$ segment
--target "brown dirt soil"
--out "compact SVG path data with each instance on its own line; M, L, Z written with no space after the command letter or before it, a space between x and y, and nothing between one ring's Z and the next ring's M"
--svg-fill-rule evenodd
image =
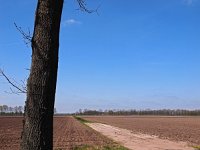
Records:
M65 150L70 150L77 146L84 145L98 146L99 147L112 144L114 143L110 140L109 140L95 131L89 127L81 123L72 117L55 117L54 120L54 149ZM20 146L20 139L22 128L22 117L0 117L0 149L3 150L18 150Z
M0 149L3 150L19 150L19 145L21 133L22 127L22 117L0 117Z
M72 117L56 117L55 120L54 129L55 127L54 138L54 149L63 149L61 150L68 149L72 149L77 146L84 145L98 146L99 147L107 145L113 144L113 142L109 140L95 131L89 127L81 123Z
M152 135L155 135L163 139L167 139L175 141L180 141L187 142L192 145L200 145L200 117L172 117L152 116L89 116L83 117L83 118L90 121L108 124L114 126L121 128L127 129L133 131L133 133L140 133Z

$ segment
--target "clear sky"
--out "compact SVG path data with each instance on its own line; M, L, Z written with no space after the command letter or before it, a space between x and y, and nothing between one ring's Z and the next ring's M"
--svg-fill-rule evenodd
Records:
M178 108L195 109L200 108L200 0L97 0L87 0L88 8L95 8L101 6L98 11L100 15L94 14L87 14L76 10L78 6L75 0L65 0L61 25L60 42L59 67L56 100L56 107L59 112L72 112L76 111L80 108L97 109L143 109ZM21 36L14 26L14 21L26 31L29 27L32 32L33 29L36 0L6 0L0 4L0 67L11 77L18 81L26 79L29 73L25 68L30 68L31 48L25 45ZM9 86L2 77L0 79L0 104L5 104L13 106L18 105L23 105L25 100L25 95L19 95L4 93L9 90Z

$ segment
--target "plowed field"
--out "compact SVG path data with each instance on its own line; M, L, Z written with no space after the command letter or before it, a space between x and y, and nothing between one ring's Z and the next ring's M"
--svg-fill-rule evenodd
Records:
M95 122L103 123L122 128L130 130L134 133L142 133L146 134L159 136L160 138L167 139L175 141L181 141L186 142L192 145L200 145L200 117L167 117L137 116L115 116L117 117L109 116L101 116L97 117L91 116L93 117L83 117L84 119L89 120Z
M78 121L72 117L55 117L54 120L54 149L65 150L69 150L73 149L78 146L82 145L86 145L97 146L101 147L101 146L113 144L112 141L109 140L95 131L83 124L82 124ZM20 137L22 129L22 117L0 117L0 150L19 150L20 142Z

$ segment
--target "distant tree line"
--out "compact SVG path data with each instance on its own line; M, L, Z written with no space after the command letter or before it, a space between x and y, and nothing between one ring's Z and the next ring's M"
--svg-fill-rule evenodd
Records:
M23 115L24 111L24 107L22 106L17 106L11 107L7 105L0 105L0 115ZM54 114L57 114L57 111L55 107L54 110Z
M12 107L5 105L0 105L0 115L22 115L24 110L24 107L22 106L18 106Z
M172 116L200 116L200 109L198 110L193 110L177 109L174 110L170 109L150 110L152 109L141 110L137 110L133 109L129 110L103 110L105 111L99 110L95 110L83 109L85 110L80 109L79 111L72 115L117 115L115 116L120 115L155 115Z

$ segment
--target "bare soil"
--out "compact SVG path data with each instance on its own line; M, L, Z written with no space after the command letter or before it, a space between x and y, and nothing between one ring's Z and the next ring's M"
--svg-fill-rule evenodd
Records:
M0 117L0 149L3 150L19 150L19 146L21 133L22 129L22 117Z
M186 142L191 145L200 145L200 117L172 117L152 116L92 116L90 117L88 116L83 118L90 121L102 123L111 125L117 127L130 130L134 133L141 133L145 134L158 136L159 138L172 140L173 141L181 141Z
M188 146L188 144L184 142L175 142L164 139L161 139L155 136L143 134L133 133L133 132L129 130L116 127L109 125L98 123L87 123L88 125L97 131L106 136L114 140L124 146L132 150L194 150L194 148L190 146Z
M63 150L68 149L72 149L79 146L84 145L96 146L100 147L113 144L113 141L109 140L95 131L89 127L81 123L72 117L56 117L54 122L54 149L61 149Z
M70 150L81 145L88 145L98 147L102 147L102 146L114 144L113 141L109 140L95 131L89 127L81 123L72 117L55 117L54 120L54 149L65 150ZM19 150L20 146L20 139L22 128L22 117L0 117L0 149L3 150Z

